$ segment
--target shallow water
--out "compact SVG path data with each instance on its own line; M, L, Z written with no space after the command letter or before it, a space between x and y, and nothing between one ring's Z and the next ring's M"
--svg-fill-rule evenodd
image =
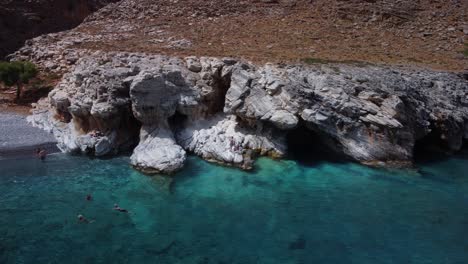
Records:
M318 163L311 167L288 161L259 160L255 172L249 173L210 164L194 157L189 158L187 167L171 181L167 178L145 176L131 169L126 158L96 160L59 154L50 156L46 162L30 159L0 161L0 263L360 263L468 263L468 163L466 158L457 157L430 164L420 164L421 172L372 169L351 163ZM78 223L77 214L82 214L95 222L87 224ZM129 214L112 211L114 202L129 210ZM90 192L93 196L93 201L86 201L85 197Z

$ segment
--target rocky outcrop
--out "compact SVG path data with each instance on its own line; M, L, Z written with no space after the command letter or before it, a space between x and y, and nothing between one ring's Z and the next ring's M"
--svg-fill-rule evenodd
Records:
M456 150L460 148L463 140L463 133L467 125L467 81L454 74L404 69L393 69L368 65L337 65L310 67L302 67L292 66L279 68L271 64L257 69L246 65L234 74L232 85L226 97L225 111L243 118L260 120L272 123L280 129L294 128L297 123L295 118L299 116L307 127L323 137L333 149L363 163L407 163L412 160L414 143L435 129L449 149ZM451 129L439 127L442 123ZM278 87L272 92L271 86ZM284 116L280 120L275 116Z
M77 1L51 0L3 0L0 4L0 59L13 52L22 46L25 40L46 33L60 31L73 28L83 21L88 15L111 2L115 2L118 0L81 0Z
M47 100L36 106L35 114L30 118L31 122L54 133L63 151L101 156L132 150L131 164L146 173L172 173L183 167L187 150L212 161L251 169L253 157L257 154L279 156L285 152L281 137L274 139L268 137L268 128L243 126L236 121L234 116L218 115L224 106L224 97L228 89L232 70L237 63L229 59L222 60L211 58L188 58L184 60L159 56L147 56L143 54L127 54L123 53L111 54L99 53L81 60L71 73L66 74L55 90L51 92ZM177 115L187 119L182 123L173 121ZM210 124L210 127L200 126L200 122ZM44 110L44 106L50 105L51 111Z
M412 163L414 147L417 141L429 135L437 137L447 150L459 150L464 140L468 138L468 81L455 74L422 70L368 65L347 65L337 64L308 66L298 65L285 66L269 64L258 66L246 62L227 59L189 57L184 59L169 57L127 53L98 53L79 60L71 72L66 75L44 104L50 110L37 110L30 120L36 124L53 131L63 151L78 152L101 156L132 150L131 164L146 173L172 173L183 167L187 152L196 154L209 161L250 169L257 154L280 158L287 154L286 136L291 130L308 128L331 149L361 163L376 165L407 165Z
M186 152L177 144L173 135L172 131L159 125L153 126L143 126L141 130L140 139L140 144L135 148L132 156L131 157L131 162L134 167L146 173L152 174L155 173L171 173L175 172L183 167L186 157Z
M185 149L201 157L206 160L226 165L236 166L245 169L253 169L253 159L256 154L278 158L283 157L286 152L284 133L278 133L273 129L265 126L259 122L255 122L253 126L246 125L238 121L235 115L228 116L221 114L204 120L194 120L183 124L182 129L177 129L177 142Z

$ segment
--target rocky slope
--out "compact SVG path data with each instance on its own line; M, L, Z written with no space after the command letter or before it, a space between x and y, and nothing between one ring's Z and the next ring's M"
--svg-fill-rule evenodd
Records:
M187 152L197 154L207 160L248 169L256 155L281 157L287 154L287 134L298 129L308 129L332 150L362 163L377 165L408 165L412 163L414 147L417 141L427 137L435 138L432 143L454 151L460 149L464 140L468 138L468 82L463 75L432 71L358 64L302 65L281 65L267 64L259 66L241 60L198 57L179 58L135 53L109 53L99 52L79 60L71 72L67 74L49 97L38 105L30 121L54 133L62 150L66 152L80 152L98 156L109 155L133 150L131 161L133 166L147 173L172 173L183 166Z
M181 0L177 1L155 0L123 0L107 6L92 15L75 30L33 40L18 54L23 58L41 62L49 61L51 57L61 58L71 63L77 58L76 54L87 50L140 52L173 56L206 56L243 58L257 63L274 62L296 63L308 58L337 61L366 61L377 63L414 65L441 70L463 71L467 70L467 56L463 55L468 31L468 2L459 0L363 0L341 1L317 0L288 0L266 1L249 0L239 1L217 0Z
M115 2L118 0L78 0L80 1L70 0L4 0L0 2L0 59L13 52L22 46L25 40L45 33L61 31L75 27L81 23L88 15L111 2Z

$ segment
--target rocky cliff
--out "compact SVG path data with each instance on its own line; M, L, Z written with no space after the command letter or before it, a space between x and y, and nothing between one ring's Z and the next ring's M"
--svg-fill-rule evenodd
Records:
M309 130L335 152L362 163L376 165L410 165L413 159L413 151L417 141L431 136L431 143L453 151L459 150L468 136L468 81L460 74L363 64L283 65L275 64L255 65L244 61L227 58L193 57L180 58L136 53L114 53L98 52L80 59L46 100L39 103L30 121L37 125L53 132L59 142L59 147L66 152L77 152L100 156L132 151L131 163L135 167L147 173L172 173L183 166L187 153L194 153L209 161L248 169L257 155L265 155L279 158L287 154L288 146L286 140L287 134L299 129Z
M445 151L457 151L468 137L468 83L466 74L424 69L428 67L461 72L466 68L467 57L463 55L464 39L468 32L462 1L423 0L329 1L325 0L307 1L203 1L121 0L98 11L73 30L45 35L30 40L14 54L13 59L34 61L43 70L64 76L48 97L37 104L30 121L36 125L53 132L64 152L103 156L130 152L132 166L147 173L171 173L181 169L189 152L212 162L249 169L258 155L280 158L289 154L291 141L308 143L312 137L323 143L326 150L365 164L406 166L412 163L417 144L435 145ZM309 151L326 151L314 145L306 144L315 147Z
M45 33L61 31L75 27L81 23L88 15L111 2L115 2L118 0L23 0L3 0L0 4L0 59L13 52L22 46L25 40Z

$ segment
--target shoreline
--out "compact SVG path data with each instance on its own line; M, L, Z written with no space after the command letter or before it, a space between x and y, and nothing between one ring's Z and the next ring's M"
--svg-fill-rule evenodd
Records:
M52 134L35 127L34 127L26 121L27 114L23 112L4 111L3 108L0 112L0 159L18 158L21 157L34 156L34 151L38 148L44 148L49 153L61 152L56 145L56 141Z
M57 146L55 142L47 142L49 143L44 143L40 144L24 146L20 147L12 148L5 149L5 148L0 149L0 160L12 159L21 158L31 158L35 157L35 150L38 148L45 149L48 155L56 153L60 153L60 151Z
M23 116L27 116L31 114L32 107L29 105L16 104L14 103L5 101L5 102L0 101L0 114L14 114ZM0 100L1 98L1 93L0 95Z

